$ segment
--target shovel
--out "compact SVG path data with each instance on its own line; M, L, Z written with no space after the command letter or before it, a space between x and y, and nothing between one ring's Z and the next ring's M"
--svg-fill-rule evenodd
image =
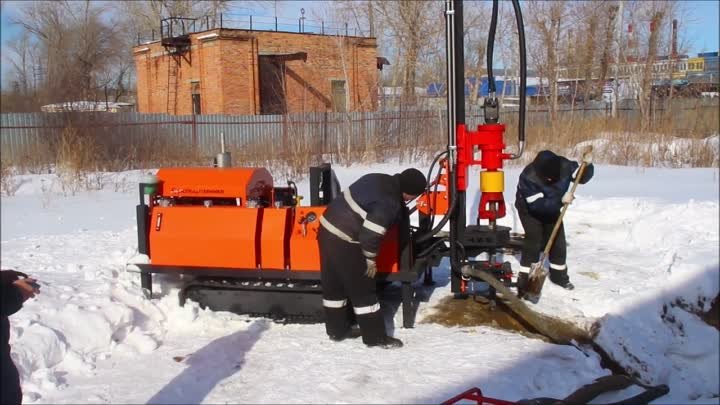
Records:
M547 242L544 250L541 254L538 261L532 264L530 269L526 291L523 297L529 301L536 303L539 301L544 283L547 277L549 270L545 264L545 260L548 256L560 227L564 216L568 208L569 204L565 203L562 208L561 212L555 224L552 232ZM587 165L587 161L592 151L592 146L590 146L583 152L583 159L570 191L571 195L573 196Z

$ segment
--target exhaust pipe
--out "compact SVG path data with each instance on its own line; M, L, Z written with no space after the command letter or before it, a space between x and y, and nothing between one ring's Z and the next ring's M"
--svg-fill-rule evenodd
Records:
M224 133L221 132L220 136L221 144L221 153L217 154L214 161L214 166L221 168L232 167L231 160L231 156L230 152L225 151L225 140Z

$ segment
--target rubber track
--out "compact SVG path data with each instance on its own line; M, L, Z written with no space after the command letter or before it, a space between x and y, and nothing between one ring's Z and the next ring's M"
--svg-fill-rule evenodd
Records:
M319 282L313 281L275 281L214 279L208 278L206 279L195 279L185 284L180 292L181 296L197 302L203 307L208 306L199 295L193 293L206 294L218 290L246 291L250 294L261 294L268 291L307 294L320 294L322 290ZM243 312L243 314L252 317L269 319L280 324L308 324L324 322L324 318L312 315L283 314L268 312ZM181 298L181 305L184 299Z

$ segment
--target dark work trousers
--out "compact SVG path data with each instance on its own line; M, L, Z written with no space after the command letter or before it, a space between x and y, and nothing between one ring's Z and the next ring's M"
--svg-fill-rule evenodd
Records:
M9 355L7 356L3 355L2 358L1 373L0 397L1 401L0 404L4 405L8 404L13 405L21 404L22 398L22 394L20 385L18 372Z
M534 263L538 261L540 254L544 249L555 225L555 221L543 221L529 214L526 210L518 209L518 213L525 232L520 266L528 268ZM570 280L567 274L566 257L566 241L564 229L564 224L561 224L549 253L550 271L550 278L554 283L564 285Z
M326 318L326 330L328 335L332 337L341 337L350 330L353 310L362 334L363 342L367 344L374 344L381 343L386 335L386 330L376 291L376 281L364 275L367 269L365 258L361 251L360 245L342 240L329 232L321 225L318 236L321 264L321 279L323 295L323 302Z

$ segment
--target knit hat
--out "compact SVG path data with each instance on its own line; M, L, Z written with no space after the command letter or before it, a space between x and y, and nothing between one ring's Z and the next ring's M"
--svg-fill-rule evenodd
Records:
M550 157L539 162L537 168L539 174L543 177L552 180L552 182L557 181L561 177L562 161L562 157L555 155Z
M410 168L397 175L399 179L399 184L402 192L407 194L416 196L422 194L425 190L427 186L425 176L418 169Z

